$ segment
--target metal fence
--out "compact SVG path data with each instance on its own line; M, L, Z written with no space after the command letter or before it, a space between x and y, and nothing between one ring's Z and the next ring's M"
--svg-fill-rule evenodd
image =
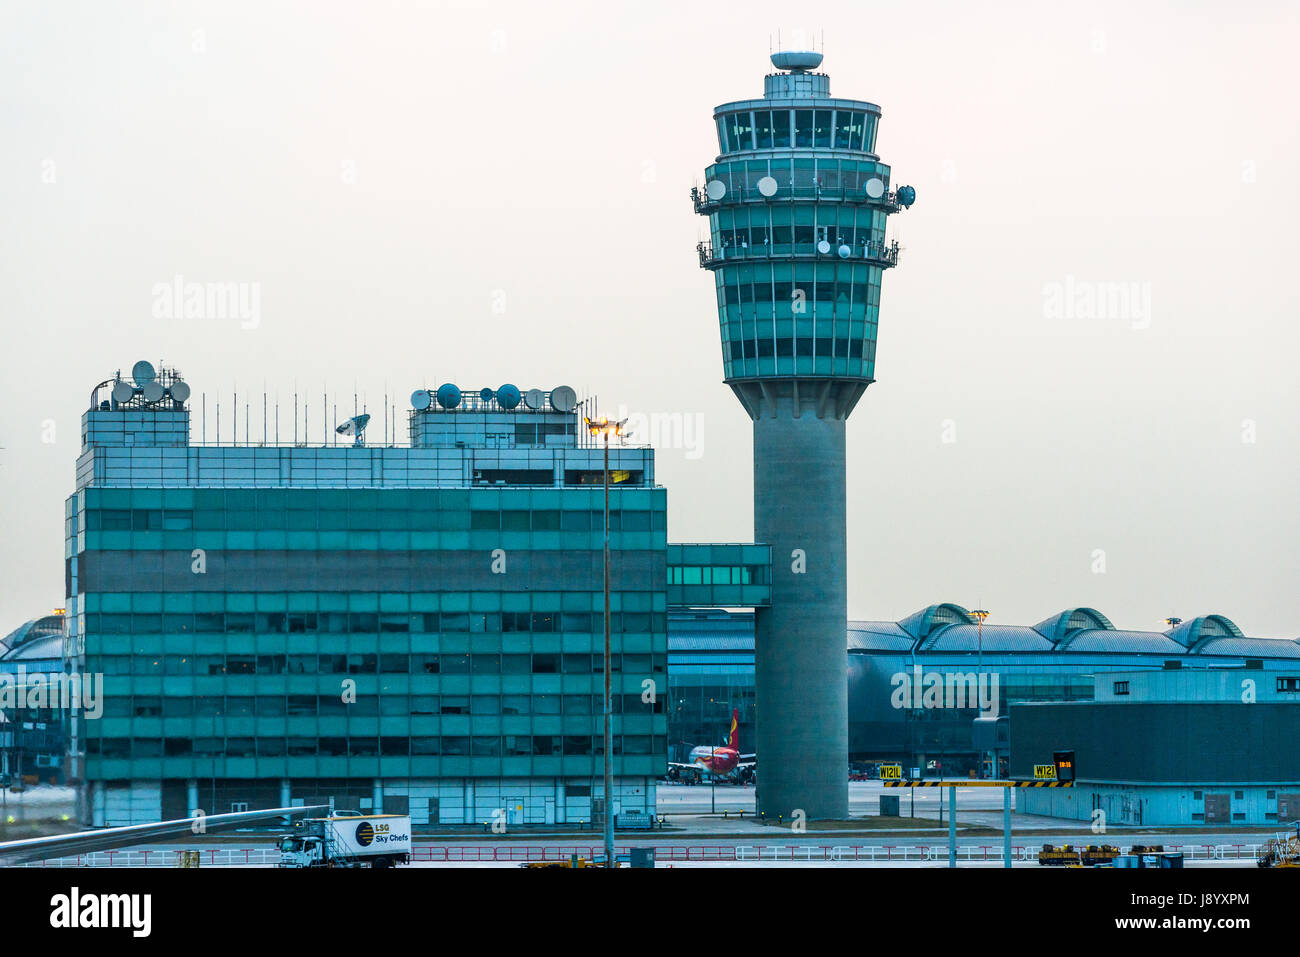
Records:
M787 843L763 845L679 844L653 845L657 862L792 862L796 863L877 862L919 863L948 860L947 844L895 845L803 845ZM230 848L146 848L108 851L27 863L26 867L180 867L182 851L197 851L200 867L252 867L276 865L280 855L276 846ZM412 862L456 864L469 863L519 863L566 859L576 856L589 860L604 856L602 845L560 845L480 844L460 845L426 844L413 847ZM1165 851L1182 852L1187 860L1254 860L1260 844L1164 845ZM1002 844L958 845L957 860L965 863L1001 862ZM1042 845L1013 845L1013 858L1018 861L1035 861ZM618 846L615 854L627 854L630 846Z

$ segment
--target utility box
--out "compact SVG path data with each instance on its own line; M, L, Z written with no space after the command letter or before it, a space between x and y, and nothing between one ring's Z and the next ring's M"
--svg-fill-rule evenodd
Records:
M655 849L652 847L635 847L630 849L630 866L633 868L655 868Z
M879 798L879 812L881 817L896 817L900 816L900 797L896 794L890 795L881 795Z

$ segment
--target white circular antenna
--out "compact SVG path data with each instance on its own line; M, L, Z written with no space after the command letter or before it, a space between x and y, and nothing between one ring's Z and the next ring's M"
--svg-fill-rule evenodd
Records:
M142 396L146 402L154 403L159 401L164 398L165 392L164 388L158 381L154 380L146 383L142 388Z
M778 189L778 184L775 178L770 176L765 176L757 181L757 188L760 194L765 197L771 197L775 195Z
M428 390L418 389L411 394L410 401L412 408L418 411L423 411L430 408L432 401L432 396Z
M831 250L831 246L829 242L823 239L817 243L817 249L818 253L825 255L829 254Z
M852 250L850 246L846 244L841 244L838 249L838 255L842 258L846 259L851 256Z
M715 201L719 201L727 194L727 186L723 181L715 179L709 181L706 185L706 192L709 199Z
M885 191L885 184L881 179L874 177L867 181L864 188L867 196L873 199L877 199L883 196Z
M538 389L530 389L523 395L523 403L528 409L535 410L540 410L543 404L544 396L543 392Z
M554 388L550 394L550 405L556 411L563 413L572 413L577 407L577 395L575 390L565 384Z
M128 382L119 380L114 383L111 392L112 399L120 405L127 403L134 397L134 390Z
M174 381L170 389L170 393L173 400L183 403L188 400L191 394L191 390L187 383L183 381Z
M144 360L140 360L133 365L132 370L132 378L136 387L143 388L149 383L154 381L156 377L156 373L152 364Z

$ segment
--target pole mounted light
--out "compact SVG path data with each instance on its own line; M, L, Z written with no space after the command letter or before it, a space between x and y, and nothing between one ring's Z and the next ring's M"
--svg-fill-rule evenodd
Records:
M990 611L983 609L976 609L969 613L977 619L978 626L977 651L977 691L983 681L982 660L982 628L984 621L989 617ZM984 777L983 754L980 754L979 761L978 777L982 779Z
M612 725L610 607L610 533L609 510L609 444L610 434L623 438L626 419L612 422L606 418L598 420L584 417L584 423L591 437L603 436L604 452L603 484L604 492L603 579L604 613L604 745L603 752L605 865L609 868L615 867L614 850L614 832L612 806L613 777L612 768Z

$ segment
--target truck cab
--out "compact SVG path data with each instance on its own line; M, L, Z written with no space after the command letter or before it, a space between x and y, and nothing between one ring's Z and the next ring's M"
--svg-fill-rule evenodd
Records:
M279 844L280 857L279 866L286 868L298 868L324 866L324 842L320 837L312 835L289 835L282 838Z

